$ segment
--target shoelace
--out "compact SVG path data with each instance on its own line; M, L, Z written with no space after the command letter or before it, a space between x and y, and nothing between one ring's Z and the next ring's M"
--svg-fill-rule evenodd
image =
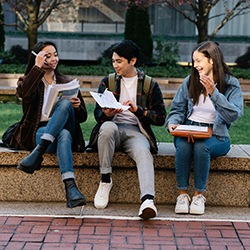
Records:
M198 195L193 197L193 202L196 206L197 205L203 201L204 202L206 202L206 200L204 196L200 194Z
M111 183L103 183L101 184L102 186L100 190L100 197L104 197L104 193L105 194L108 192L106 190L109 188L109 184Z
M186 202L186 196L187 198L190 202L190 197L186 194L182 194L184 195L180 195L178 198L178 202L181 204L187 203Z

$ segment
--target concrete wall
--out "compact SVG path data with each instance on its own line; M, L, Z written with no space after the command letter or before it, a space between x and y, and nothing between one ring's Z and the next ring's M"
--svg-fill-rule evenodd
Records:
M51 40L57 44L60 59L65 60L96 60L100 57L102 52L113 44L121 41L117 39L83 38L52 38L42 37L37 40L42 41ZM250 46L250 41L248 42L220 42L220 46L225 58L226 63L234 63L237 57L243 55L246 51L248 46ZM191 53L193 49L196 45L196 41L178 41L179 47L180 61L185 62L191 62ZM19 45L26 49L27 49L28 45L28 39L25 37L10 36L6 35L5 39L5 50L9 50L13 45Z

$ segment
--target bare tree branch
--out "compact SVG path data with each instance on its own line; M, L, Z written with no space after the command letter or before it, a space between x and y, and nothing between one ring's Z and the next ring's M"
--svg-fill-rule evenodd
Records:
M10 24L3 22L0 20L0 22L2 25L9 26L16 26L17 27L25 33L27 33L25 29L21 27L18 23L14 23Z
M168 3L169 6L181 14L187 19L191 22L194 22L192 23L197 24L197 21L191 18L190 16L186 15L186 13L179 9L175 5L171 3L172 2L167 0L164 2Z
M246 1L239 1L230 12L226 15L221 22L214 31L209 38L210 41L220 29L231 19L232 19L232 17L236 9L244 2ZM237 16L239 14L238 12Z
M11 1L7 0L4 1L7 2L10 7L13 11L17 15L19 19L24 25L27 30L28 26L28 23L25 18L26 17L22 16L21 12L16 9L15 6L12 5ZM12 25L10 26L14 26L16 25ZM17 25L16 26L19 28Z

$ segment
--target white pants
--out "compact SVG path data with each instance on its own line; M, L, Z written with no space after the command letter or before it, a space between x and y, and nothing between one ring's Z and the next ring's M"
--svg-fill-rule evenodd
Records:
M101 174L107 174L112 172L112 162L113 156L115 151L122 151L128 154L136 163L138 174L139 181L140 185L140 198L147 194L155 196L154 183L154 172L153 159L152 155L150 151L150 145L147 139L140 131L138 127L130 124L116 124L112 121L108 121L104 122L100 128L98 138L98 149L100 166L100 170Z

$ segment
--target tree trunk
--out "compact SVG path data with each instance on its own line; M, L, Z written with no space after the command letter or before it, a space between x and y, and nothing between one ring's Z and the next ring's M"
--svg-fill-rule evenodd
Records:
M30 58L31 52L34 46L37 42L37 28L34 24L33 27L29 27L28 31L27 29L28 43L28 58Z
M199 0L199 11L197 21L198 36L198 43L209 40L208 39L208 17L209 11L208 14L206 15L204 7L204 2L203 0Z

